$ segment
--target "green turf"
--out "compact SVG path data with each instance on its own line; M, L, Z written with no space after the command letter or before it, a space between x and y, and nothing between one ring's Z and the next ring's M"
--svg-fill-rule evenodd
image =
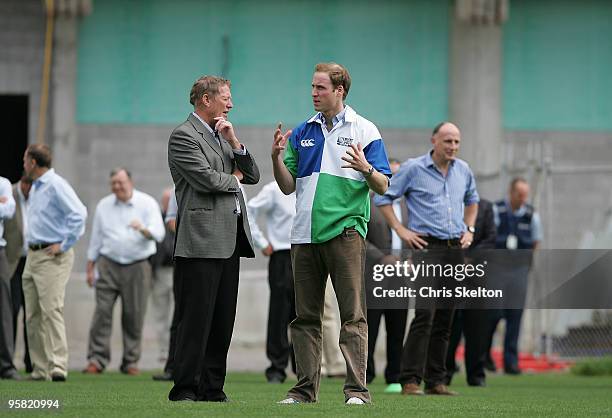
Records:
M378 379L370 387L374 404L365 406L347 406L343 404L342 381L323 378L318 404L276 405L294 381L279 385L266 384L263 373L231 373L226 380L226 392L232 400L229 404L169 402L166 397L171 384L151 381L151 372L134 378L111 372L98 376L85 375L73 371L65 383L0 381L0 416L42 416L91 417L99 416L120 417L186 417L190 416L207 417L211 416L228 417L323 416L330 418L338 416L371 416L392 417L407 416L451 417L504 416L612 416L612 377L586 377L564 374L510 376L490 376L486 388L472 388L465 385L463 377L459 375L452 387L461 393L456 397L404 397L398 394L383 394L385 384ZM55 414L48 410L19 412L6 410L8 399L59 399L62 408Z

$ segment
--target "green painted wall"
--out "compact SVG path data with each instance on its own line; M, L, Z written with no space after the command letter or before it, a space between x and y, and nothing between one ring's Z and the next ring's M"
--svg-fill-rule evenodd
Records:
M334 60L347 66L354 81L347 102L379 126L405 128L428 128L448 116L448 32L450 13L449 0L371 1L364 0L342 1L261 1L131 0L94 1L94 13L81 22L79 36L77 102L78 123L125 124L174 124L183 121L190 110L188 96L192 83L198 76L208 73L220 74L223 67L223 35L229 38L229 64L226 76L231 79L235 107L230 117L237 124L266 126L281 121L293 126L313 113L310 98L310 85L314 64L320 61Z
M503 79L503 119L505 128L521 130L567 130L612 131L612 0L510 0L510 18L504 28Z

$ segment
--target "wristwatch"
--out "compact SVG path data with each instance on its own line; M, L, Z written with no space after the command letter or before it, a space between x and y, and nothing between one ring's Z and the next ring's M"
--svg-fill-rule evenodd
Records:
M476 230L474 226L467 226L468 233L469 232L471 233L474 234Z
M373 173L374 172L374 168L371 164L370 167L368 171L364 176L366 178L370 177Z

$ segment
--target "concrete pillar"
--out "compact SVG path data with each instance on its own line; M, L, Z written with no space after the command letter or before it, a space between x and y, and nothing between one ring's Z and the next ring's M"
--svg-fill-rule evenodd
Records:
M58 172L70 182L74 183L78 176L77 167L77 148L76 99L78 35L78 24L80 18L91 13L92 5L90 0L60 0L55 3L54 13L55 17L55 24L52 75L52 93L50 105L51 111L49 127L52 133L51 144L54 155L54 165Z
M501 167L502 127L501 101L502 75L501 61L502 43L502 30L500 23L507 17L507 2L498 0L457 0L451 24L450 57L450 120L457 123L462 132L461 158L469 163L477 176L489 179L496 178L500 172Z
M77 143L76 118L77 30L78 21L76 17L64 16L58 16L55 23L54 46L54 56L52 74L52 80L53 92L50 104L52 111L49 126L52 131L51 145L54 153L54 168L71 183L76 179L76 147Z

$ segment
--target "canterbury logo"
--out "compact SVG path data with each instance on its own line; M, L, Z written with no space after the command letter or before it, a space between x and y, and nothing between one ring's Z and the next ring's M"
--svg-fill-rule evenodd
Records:
M300 141L300 145L303 147L311 147L315 146L315 142L314 139L304 139Z

